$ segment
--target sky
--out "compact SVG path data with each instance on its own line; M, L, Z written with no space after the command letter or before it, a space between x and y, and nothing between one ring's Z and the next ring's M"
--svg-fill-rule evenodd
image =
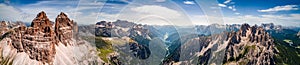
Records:
M55 19L60 12L64 12L73 20L80 24L94 24L99 21L108 21L125 20L138 23L152 25L207 25L216 23L219 24L240 24L245 23L254 24L269 23L273 23L277 25L290 26L300 26L300 9L299 11L300 4L300 0L62 0L0 0L0 20L11 21L18 21L31 22L36 16L39 12L44 11L46 12L48 17L51 21L55 21Z

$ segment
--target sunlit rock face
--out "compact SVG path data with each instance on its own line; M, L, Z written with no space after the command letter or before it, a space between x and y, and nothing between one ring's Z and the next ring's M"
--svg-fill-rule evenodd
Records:
M247 65L245 64L255 65L259 65L261 64L266 65L270 65L275 64L274 55L278 52L275 47L273 40L269 34L261 27L257 26L251 26L247 24L243 24L240 29L236 32L225 32L220 34L216 34L209 36L204 36L200 35L197 37L191 38L187 40L182 45L177 48L175 52L168 56L166 60L164 60L163 64L218 64L230 64L228 65L234 64L234 65L238 64Z
M55 32L59 40L60 41L64 43L64 45L69 45L65 43L69 43L71 42L67 40L71 40L73 36L73 29L78 27L74 27L74 23L73 20L70 20L67 15L61 12L57 17L55 23ZM75 26L77 26L76 23Z
M19 65L28 64L33 65L48 64L53 65L51 64L58 65L72 65L77 64L81 65L92 64L102 64L103 62L99 57L98 59L97 54L96 49L87 42L79 37L74 37L72 36L77 36L78 28L77 29L77 24L68 18L66 14L62 13L59 14L56 19L55 23L51 22L47 17L45 12L43 12L43 11L38 14L29 27L27 27L24 25L10 25L13 27L9 28L8 28L10 32L6 32L5 34L7 34L4 39L0 41L1 45L0 44L1 56L1 60L11 60L6 63L10 63L14 65ZM8 27L6 26L1 26L1 32L6 30L2 30L2 28ZM7 25L2 23L1 23L1 25Z
M9 29L8 30L8 26L7 22L3 21L1 21L0 24L0 36L4 35Z
M235 60L237 64L238 63L255 64L263 64L270 65L275 64L274 57L277 51L275 48L275 45L272 38L271 37L262 27L254 26L251 27L247 24L243 24L242 27L242 29L238 32L229 33L228 36L227 40L229 41L227 46L226 49L225 57L224 61L231 61ZM235 63L234 61L233 63Z
M55 35L54 30L53 30L51 21L49 20L44 12L40 12L37 16L32 22L31 26L26 28L25 26L22 26L15 29L11 36L12 41L12 45L20 52L25 52L30 55L28 56L32 59L35 59L44 63L48 63L53 61L53 58L55 54L55 46L54 46L57 42L56 38L55 40Z

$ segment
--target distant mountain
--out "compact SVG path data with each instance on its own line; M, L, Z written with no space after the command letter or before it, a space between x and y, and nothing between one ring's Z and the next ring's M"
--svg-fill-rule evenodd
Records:
M191 36L195 36L197 35L186 36L191 38L183 38L188 40L182 43L182 45L178 47L174 53L170 53L173 55L168 56L166 60L162 63L165 64L215 64L219 65L220 64L243 64L241 65L248 64L265 64L269 65L271 64L275 64L274 56L277 52L276 48L274 46L273 40L270 35L266 32L264 30L262 27L253 26L251 27L247 24L243 24L240 29L239 31L235 32L216 34L211 35L213 36L203 36L201 35L197 37L192 38Z
M169 25L160 26L152 25L142 25L136 24L126 21L121 21L119 20L118 24L112 29L127 29L126 33L129 35L121 36L116 37L127 37L136 43L128 43L134 45L126 46L121 47L130 47L132 52L127 52L132 54L138 58L148 59L148 54L151 57L153 51L146 51L151 49L149 42L153 41L153 38L159 38L165 46L166 50L165 57L161 64L268 64L268 65L285 63L292 64L299 64L293 61L299 59L296 57L288 59L291 60L291 63L282 60L285 57L289 55L283 55L285 51L284 51L282 47L287 47L288 50L295 50L289 48L295 48L298 46L297 39L290 39L294 36L298 36L296 34L297 27L286 27L278 25L274 25L273 23L266 23L259 26L257 25L251 26L247 24L217 25L219 24L205 25L198 25L195 27L196 33L191 32L192 29L188 28ZM283 46L280 44L287 44L284 40L287 39L293 41L293 47ZM119 57L124 59L135 58L133 57L128 57L125 55L120 55ZM136 59L131 61L127 63L129 64L133 62L141 61ZM118 53L122 53L126 51L125 49L122 49L123 52L116 52ZM129 24L133 26L127 26L122 24ZM279 43L278 39L282 39ZM114 39L110 41L113 41L118 39ZM293 56L298 54L296 52Z
M200 25L196 26L196 27L198 34L209 35L214 34L218 34L223 32L226 31L226 26L218 24L213 24L206 26L204 25Z

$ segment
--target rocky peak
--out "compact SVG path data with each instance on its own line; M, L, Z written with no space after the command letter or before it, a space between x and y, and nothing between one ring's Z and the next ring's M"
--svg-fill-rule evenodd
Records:
M39 13L39 14L35 17L39 19L46 18L47 18L46 13L43 11Z
M134 25L130 31L129 29L130 33L129 37L131 37L134 38L132 37L142 36L142 37L147 39L151 39L149 35L150 33L148 29L144 28L142 24L137 24L139 25Z
M115 25L111 22L101 21L96 23L95 34L97 36L110 37L111 37L113 32L112 32L115 27Z
M3 50L3 49L7 51L1 52L6 55L4 56L0 55L7 60L9 60L8 63L13 62L13 64L18 65L22 64L41 65L51 65L55 64L62 65L75 65L73 64L85 65L79 63L85 63L93 61L93 63L95 58L97 62L102 62L95 57L97 56L92 54L96 52L90 51L92 50L97 51L91 48L90 50L89 44L85 44L83 43L87 43L79 38L72 38L74 33L77 34L78 31L77 24L69 19L66 14L62 13L61 14L57 16L56 20L55 27L53 27L52 23L47 17L45 13L46 12L40 12L35 19L33 19L31 26L27 27L21 23L13 23L17 25L13 25L9 23L8 22L9 26L11 26L9 30L11 32L0 41L0 49ZM1 30L3 26L4 27L7 28L7 23L3 22L0 22L0 32L5 30ZM85 55L83 56L76 56L74 55L75 53L81 55ZM93 57L91 61L90 59L85 57L90 57L93 56ZM78 44L77 46L73 45L71 44ZM72 39L76 39L76 41L74 40ZM71 55L67 55L70 54L71 52ZM79 53L76 52L81 52Z
M39 28L39 30L45 29L47 27L52 27L53 24L51 22L47 17L45 12L41 11L43 12L40 12L32 22L31 27L35 28Z
M65 18L69 19L67 15L65 13L61 12L57 17L58 18Z
M1 37L1 36L7 32L8 30L8 25L5 21L1 21L0 24L0 39Z
M118 20L114 22L113 21L114 25L125 28L129 28L137 24L134 24L136 23L125 21L127 20Z
M37 13L37 17L32 21L31 27L19 26L19 27L14 29L10 38L12 39L12 43L13 47L17 49L19 53L20 52L26 52L32 60L33 59L46 63L52 62L54 57L56 53L55 46L56 45L60 42L64 44L65 45L69 44L69 42L73 36L73 29L76 30L78 29L73 27L74 25L77 26L76 22L75 24L68 18L66 14L62 13L56 18L55 29L53 29L53 25L51 21L47 18L46 13L42 11L38 15Z
M59 40L63 42L65 46L66 45L67 45L66 43L70 42L67 40L71 40L72 37L73 39L73 34L74 24L73 20L70 20L66 14L62 12L57 16L57 17L55 21L55 32Z
M247 24L243 24L238 32L234 32L227 34L229 39L228 45L226 48L225 57L224 61L228 62L234 61L237 63L247 62L247 64L265 64L270 65L275 64L274 57L275 53L277 52L275 49L274 45L273 40L269 34L265 31L263 27L259 27L256 25L251 27Z
M242 24L242 25L239 32L241 32L242 36L246 36L247 30L249 30L250 26L249 24Z
M261 25L265 30L269 30L274 29L275 25L272 23L264 23Z
M29 56L29 58L34 59L43 63L48 63L53 61L53 58L55 54L56 49L55 51L54 45L57 44L57 40L55 38L54 30L53 30L51 21L47 18L46 14L42 10L32 22L31 27L20 26L17 28L15 28L11 35L12 44L14 48L16 48L18 52L24 52L28 54Z
M1 27L4 27L8 25L5 21L1 21L1 24L0 22Z

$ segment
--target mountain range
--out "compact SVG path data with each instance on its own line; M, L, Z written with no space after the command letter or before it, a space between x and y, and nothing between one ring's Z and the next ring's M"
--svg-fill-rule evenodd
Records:
M203 25L198 25L187 27L168 25L144 25L124 20L118 20L111 22L105 21L95 22L95 24L85 25L78 25L75 21L70 19L65 13L61 12L56 18L54 22L49 20L45 12L41 11L33 20L29 26L20 21L14 22L2 21L0 24L0 52L1 50L0 59L0 65L24 65L22 64L38 65L42 64L49 65L130 65L192 65L196 64L203 65L222 65L220 64L229 65L280 65L284 64L299 65L300 55L300 27L292 27L277 25L271 23L267 23L259 25L250 25L246 23L242 24L229 24L223 25L219 24Z

